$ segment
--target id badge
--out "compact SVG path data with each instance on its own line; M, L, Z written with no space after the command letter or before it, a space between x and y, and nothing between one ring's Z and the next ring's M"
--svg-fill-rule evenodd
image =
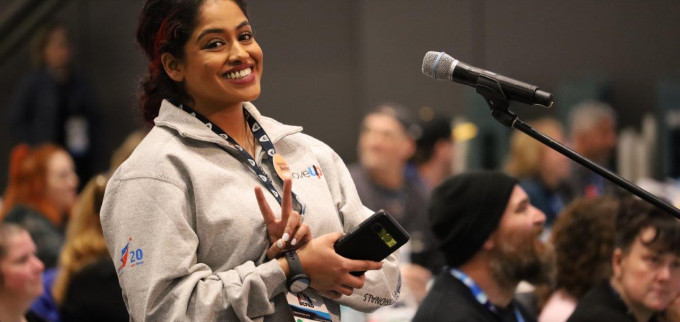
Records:
M315 321L332 322L331 316L321 296L313 292L305 292L295 293L287 292L286 297L289 305L293 314L294 320L296 322L304 322Z
M66 135L65 140L65 144L68 151L77 156L81 156L87 152L90 144L90 140L88 132L89 130L89 124L86 118L82 116L73 116L66 119L65 129Z

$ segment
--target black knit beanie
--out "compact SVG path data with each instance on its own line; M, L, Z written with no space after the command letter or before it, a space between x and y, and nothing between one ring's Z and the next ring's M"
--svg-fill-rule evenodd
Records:
M518 183L516 179L500 172L487 172L469 172L449 178L436 188L433 192L428 213L432 230L439 241L439 247L443 251L448 265L452 267L456 267L466 262L476 254L488 238L496 229L505 210L514 187Z

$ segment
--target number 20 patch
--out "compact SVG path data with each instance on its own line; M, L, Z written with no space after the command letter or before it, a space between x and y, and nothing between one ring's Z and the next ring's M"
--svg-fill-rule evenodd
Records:
M137 266L144 264L144 254L142 248L135 249L131 247L132 237L130 237L120 252L120 258L118 262L118 266L117 271L119 276L123 271L123 269L127 268L131 269Z

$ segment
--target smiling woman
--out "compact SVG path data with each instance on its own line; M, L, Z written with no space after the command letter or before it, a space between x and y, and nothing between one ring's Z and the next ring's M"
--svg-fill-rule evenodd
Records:
M142 12L136 37L150 60L148 77L142 82L141 106L146 120L155 126L131 156L109 180L101 213L101 221L110 254L115 263L126 303L132 320L195 321L232 320L281 321L312 314L319 321L339 321L339 303L367 312L394 302L399 293L397 259L394 255L381 262L349 260L336 254L332 245L338 238L358 225L373 212L362 205L345 165L336 153L324 143L301 133L301 127L284 125L261 114L250 101L258 99L263 68L263 53L256 40L243 2L226 0L148 0ZM303 180L290 175L304 171L311 165L318 169L316 177ZM367 271L363 276L353 276L351 271ZM380 298L386 301L366 301L365 298Z
M43 263L36 256L36 246L27 231L19 226L12 224L0 224L0 321L24 321L24 314L29 321L41 320L28 312L30 304L43 292L42 273L44 269Z

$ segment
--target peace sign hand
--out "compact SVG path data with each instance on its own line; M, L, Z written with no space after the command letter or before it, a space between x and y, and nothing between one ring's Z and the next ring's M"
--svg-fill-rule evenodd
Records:
M308 225L302 223L303 217L296 211L292 211L292 180L289 178L284 180L281 209L282 213L278 221L267 202L260 186L255 187L256 198L267 229L268 237L271 246L267 251L267 257L271 259L279 256L288 244L296 249L307 242L312 239L311 231Z

